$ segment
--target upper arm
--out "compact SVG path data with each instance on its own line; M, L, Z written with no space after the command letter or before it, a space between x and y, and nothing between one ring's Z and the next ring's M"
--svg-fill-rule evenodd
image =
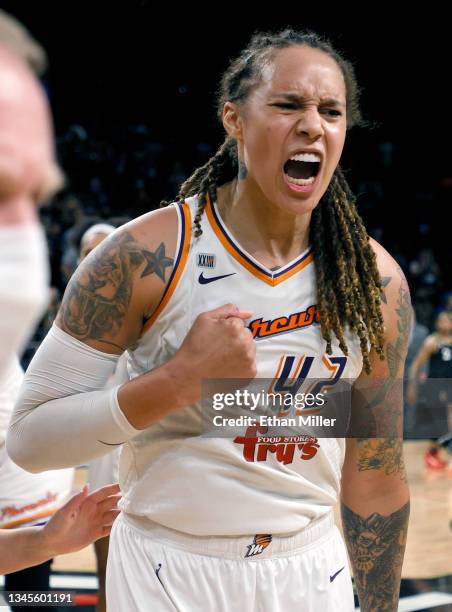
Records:
M403 272L398 264L381 245L371 238L371 244L374 249L377 259L377 264L383 283L381 294L381 308L384 326L384 353L385 359L381 360L374 351L370 354L372 371L369 375L363 371L357 380L356 387L369 386L372 380L372 386L376 382L394 380L403 378L404 369L413 318L409 287Z
M171 207L147 214L123 226L110 235L83 260L68 284L56 322L59 327L77 339L101 351L119 354L135 343L140 336L145 318L155 309L162 296L173 267L177 238L177 212Z
M352 394L352 434L347 440L346 455L343 471L343 495L354 495L353 486L356 490L356 477L360 477L360 484L364 487L368 484L374 488L376 478L383 476L395 477L399 481L404 478L404 470L402 452L403 420L403 380L404 368L412 322L412 310L408 285L402 270L390 255L375 241L371 241L377 256L377 264L383 281L382 302L381 306L384 324L384 361L373 351L370 356L372 369L369 375L363 371L354 384ZM390 485L389 479L382 483L385 488Z

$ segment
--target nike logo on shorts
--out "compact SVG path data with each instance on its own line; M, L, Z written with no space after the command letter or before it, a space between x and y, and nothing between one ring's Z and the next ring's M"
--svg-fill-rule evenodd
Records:
M199 276L198 280L200 284L206 284L225 278L235 274L236 273L231 273L223 275L212 277L204 277L204 273L202 271Z
M334 580L338 575L339 574L345 569L345 566L342 567L342 568L332 575L330 575L330 583L334 581Z

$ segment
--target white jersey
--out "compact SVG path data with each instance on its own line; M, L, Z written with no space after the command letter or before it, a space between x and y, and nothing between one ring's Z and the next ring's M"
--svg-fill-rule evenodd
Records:
M13 462L6 453L5 442L6 431L23 377L23 372L16 357L11 360L9 368L3 372L0 381L0 528L10 528L41 524L47 522L63 503L71 490L74 470L70 469L54 470L33 474L22 469Z
M289 533L302 529L331 510L338 497L345 444L343 439L321 438L304 443L297 437L281 439L275 444L264 436L272 434L266 427L243 427L239 436L209 437L201 434L199 426L202 407L199 403L161 420L123 446L120 467L120 481L123 498L122 507L125 512L149 519L166 527L195 535L239 535L253 533ZM175 354L199 314L230 302L255 313L248 324L256 341L257 357L257 378L281 384L289 378L296 379L302 367L310 379L355 379L362 370L362 358L358 339L348 332L346 336L349 354L346 358L333 338L333 356L326 356L326 343L321 336L316 305L316 284L312 250L308 249L293 261L275 271L269 270L242 249L222 222L215 203L209 203L202 217L202 236L195 238L191 230L198 198L189 198L183 205L175 204L179 221L179 234L174 268L160 304L145 326L141 339L128 354L129 375L133 378L164 364ZM251 444L245 443L250 436L255 441Z

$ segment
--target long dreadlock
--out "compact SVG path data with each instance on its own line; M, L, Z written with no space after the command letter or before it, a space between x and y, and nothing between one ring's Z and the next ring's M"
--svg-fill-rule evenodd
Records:
M317 284L317 305L320 315L321 333L327 344L326 351L331 354L332 333L335 335L344 354L349 354L344 337L346 325L359 337L364 369L369 374L371 370L369 353L373 348L383 360L384 329L380 303L381 279L377 268L375 255L369 243L369 237L355 205L355 199L340 168L337 167L326 192L312 213L310 227L310 242L314 255ZM346 85L347 127L363 123L359 107L359 92L352 66L335 51L330 43L311 32L301 32L288 29L275 34L259 33L253 36L248 46L230 66L223 76L218 103L219 118L225 101L245 102L251 89L259 83L263 69L271 60L277 50L295 45L304 45L321 50L334 59L342 71ZM216 200L216 188L237 178L239 164L236 141L228 136L214 156L203 166L197 169L182 185L177 200L184 201L187 197L198 195L198 206L194 221L196 238L202 234L201 218L209 197Z

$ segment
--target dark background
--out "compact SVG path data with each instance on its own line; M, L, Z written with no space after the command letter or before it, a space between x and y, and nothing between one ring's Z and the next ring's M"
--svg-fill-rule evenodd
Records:
M57 238L58 228L63 233L91 218L133 217L157 206L162 198L175 198L180 182L215 151L224 134L215 116L215 93L222 72L255 30L280 29L284 27L309 28L327 36L354 64L362 92L362 109L372 128L351 130L342 162L371 234L396 257L408 275L415 301L431 304L422 315L429 326L452 287L450 233L450 205L452 193L451 106L449 87L451 57L447 15L434 6L363 5L355 10L342 6L317 3L308 9L301 3L255 4L245 3L178 6L174 3L159 4L146 1L82 2L69 1L3 2L2 7L21 20L48 52L49 69L42 79L52 103L60 160L68 176L68 188L42 212L51 243L54 284L62 289L66 280L59 270L66 243Z

